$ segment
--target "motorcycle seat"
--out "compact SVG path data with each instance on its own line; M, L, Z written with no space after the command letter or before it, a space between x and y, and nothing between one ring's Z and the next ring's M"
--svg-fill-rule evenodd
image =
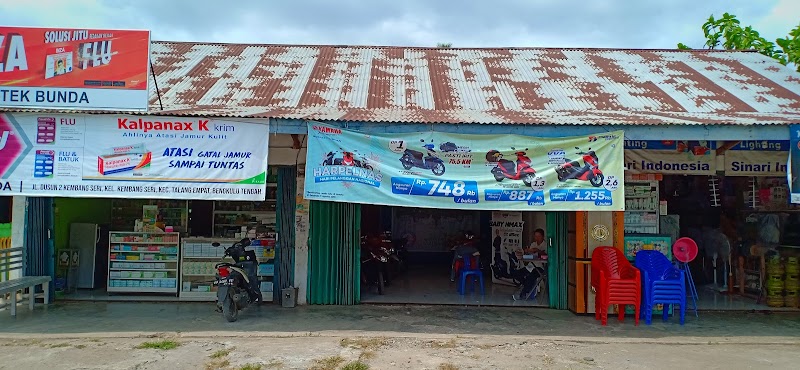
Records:
M513 161L505 159L501 159L498 161L498 165L503 167L505 169L510 172L514 172L516 169L516 165Z
M423 153L418 151L407 149L405 152L413 157L418 160L422 160L423 156Z

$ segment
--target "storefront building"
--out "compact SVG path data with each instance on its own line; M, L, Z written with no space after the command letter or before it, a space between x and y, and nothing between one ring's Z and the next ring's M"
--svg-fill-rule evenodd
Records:
M639 249L669 247L677 237L718 226L693 220L692 203L704 209L701 219L711 219L714 210L730 205L740 221L767 210L794 211L778 194L785 188L789 125L800 122L800 90L795 73L760 54L745 52L537 49L450 49L236 45L153 42L150 55L158 88L151 88L149 115L269 124L269 152L270 173L278 174L273 229L278 234L274 269L286 278L269 289L297 286L299 304L418 303L543 306L589 314L595 310L590 285L591 251L607 244L633 253ZM361 277L361 236L384 231L408 238L411 267L379 295ZM448 278L454 241L467 229L478 236L485 267L485 295L458 292ZM502 234L500 260L510 265L516 250L531 246L540 228L547 240L547 247L520 255L545 272L535 297L516 297L517 288L505 284L493 239ZM571 160L584 167L590 146L597 152L604 180L615 179L615 184L592 184L591 177L560 179L556 167ZM716 246L719 288L729 282L723 266L748 273L754 256L722 252ZM187 236L209 237L190 225L195 206L166 204L186 220ZM516 152L525 152L535 173L529 182L515 160ZM425 194L415 194L402 181L425 180ZM430 143L447 170L443 171L423 153ZM185 258L176 272L188 278L205 273L186 270ZM476 197L457 200L455 184ZM222 212L244 213L244 203ZM127 208L112 202L109 220L114 221L113 210ZM743 264L727 263L732 255L743 257ZM699 278L710 271L700 265L694 273ZM55 224L77 222L63 220L59 206ZM503 168L498 152L514 164ZM764 203L785 205L785 209L764 208ZM359 170L342 168L355 159ZM188 286L190 292L201 292L199 284ZM710 257L693 263L712 265ZM187 238L179 252L186 258ZM743 295L753 292L735 283ZM178 283L176 297L186 287Z

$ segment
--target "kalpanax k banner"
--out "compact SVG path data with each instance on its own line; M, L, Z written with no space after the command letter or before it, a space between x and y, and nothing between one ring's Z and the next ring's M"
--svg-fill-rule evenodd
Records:
M0 114L0 195L115 198L237 200L263 201L265 197L269 128L268 124L247 123L191 117L166 117L122 115L61 115L43 114Z

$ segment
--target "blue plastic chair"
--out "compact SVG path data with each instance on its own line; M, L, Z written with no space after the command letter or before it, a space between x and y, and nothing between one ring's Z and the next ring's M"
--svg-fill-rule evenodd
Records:
M642 281L642 307L641 314L645 319L647 325L651 325L654 306L658 304L663 304L663 320L668 321L670 305L680 305L680 325L685 324L686 303L685 276L683 272L672 265L668 259L661 252L652 250L643 250L636 253L635 262L637 268L641 271Z
M480 285L480 289L481 295L485 295L483 274L479 267L479 262L477 262L478 258L473 256L463 256L462 258L463 264L459 272L458 291L460 295L465 295L466 291L466 284L469 278L470 286L470 291L475 291L474 284L476 280ZM475 258L475 263L473 263L473 258Z

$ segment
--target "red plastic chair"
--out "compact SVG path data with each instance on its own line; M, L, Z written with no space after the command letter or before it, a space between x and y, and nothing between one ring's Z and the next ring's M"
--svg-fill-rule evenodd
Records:
M592 272L591 286L596 290L595 311L595 318L601 321L602 325L607 325L608 307L612 304L619 305L618 312L619 322L624 321L625 305L633 305L635 313L635 326L639 323L641 299L641 284L640 271L631 265L619 249L612 247L598 247L593 251L591 264Z

